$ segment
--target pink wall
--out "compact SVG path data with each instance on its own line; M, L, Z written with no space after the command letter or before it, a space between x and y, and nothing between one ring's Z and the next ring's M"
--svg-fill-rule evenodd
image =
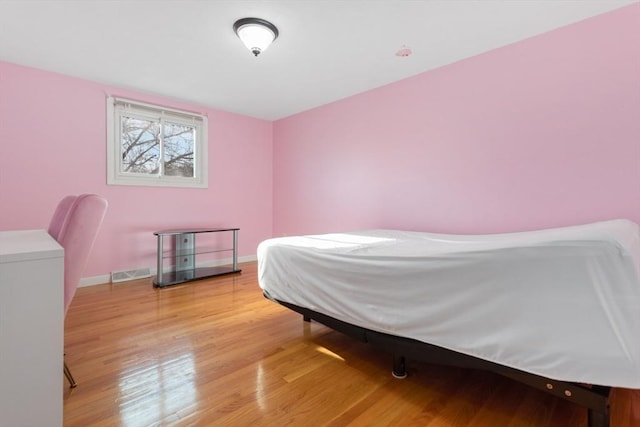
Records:
M0 62L0 230L46 228L57 202L66 194L97 193L106 196L110 207L83 277L99 276L115 270L155 266L156 241L152 231L164 228L198 226L239 226L239 256L255 255L257 243L271 236L272 218L272 168L271 164L272 140L272 126L270 122L168 100L61 75ZM197 189L115 186L106 186L106 93L173 107L205 112L209 119L209 189Z
M278 121L274 125L274 235L312 233L379 227L467 233L503 232L573 224L626 216L640 224L640 3L331 104Z

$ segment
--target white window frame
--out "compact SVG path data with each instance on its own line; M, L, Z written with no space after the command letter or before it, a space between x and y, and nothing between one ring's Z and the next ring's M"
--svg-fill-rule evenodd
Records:
M208 188L208 120L206 115L163 107L122 98L107 96L107 184L112 185L152 186L198 188ZM121 132L121 119L122 115L151 119L165 119L174 123L180 123L195 127L196 136L194 146L194 177L185 177L122 172L121 167L122 151Z

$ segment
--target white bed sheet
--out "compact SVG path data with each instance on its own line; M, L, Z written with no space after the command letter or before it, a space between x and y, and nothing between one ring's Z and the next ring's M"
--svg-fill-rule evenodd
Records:
M298 305L365 328L418 340L553 379L640 389L640 234L638 224L625 220L613 220L591 224L529 232L486 235L451 235L389 230L382 230L277 238L264 241L258 246L258 273L260 286L270 298Z

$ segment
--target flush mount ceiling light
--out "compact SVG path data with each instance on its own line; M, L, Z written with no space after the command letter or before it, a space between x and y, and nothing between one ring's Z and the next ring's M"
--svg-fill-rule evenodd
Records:
M270 44L278 37L279 33L277 28L271 23L265 20L258 18L243 18L234 23L233 28L235 32L244 44L256 57L262 52L267 49Z

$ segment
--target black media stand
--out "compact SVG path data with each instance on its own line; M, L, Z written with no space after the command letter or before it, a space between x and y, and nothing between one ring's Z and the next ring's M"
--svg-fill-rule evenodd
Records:
M237 264L237 244L239 228L200 228L198 229L190 229L168 230L153 232L157 237L157 272L153 283L154 287L163 287L200 279L208 277L241 272ZM232 243L225 242L223 247L196 247L196 234L221 233L226 234L227 232L232 233ZM232 265L212 266L204 266L196 267L196 257L215 253L232 252ZM173 247L165 253L164 236L173 236ZM166 272L164 267L165 259L173 260Z

